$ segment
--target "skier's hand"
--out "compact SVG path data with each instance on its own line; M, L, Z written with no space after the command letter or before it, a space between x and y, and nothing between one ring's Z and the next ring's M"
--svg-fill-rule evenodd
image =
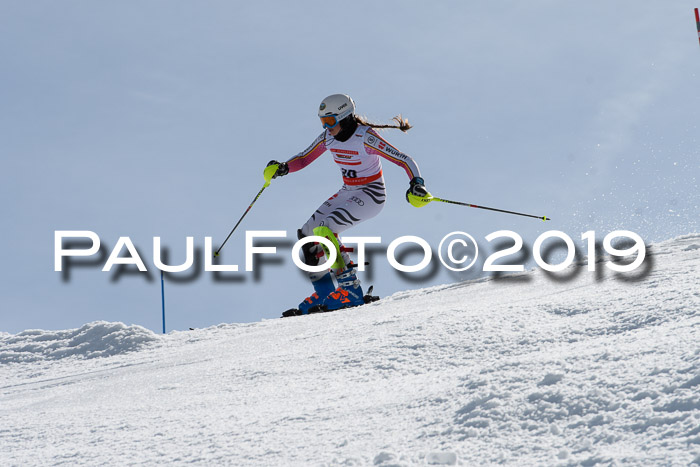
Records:
M272 179L286 175L289 171L288 166L286 162L281 163L275 160L269 162L264 170L264 177L265 181L269 184Z
M421 207L427 204L431 201L433 197L427 190L424 184L424 180L420 177L414 177L410 182L410 186L406 193L406 200L411 204L416 207Z
M428 192L424 185L424 180L420 177L414 177L410 182L410 186L406 193L407 201L408 199L408 195L411 194L417 197L424 197L428 195Z
M408 192L416 196L423 197L429 193L425 187L423 178L419 177L414 177L410 182L410 186Z

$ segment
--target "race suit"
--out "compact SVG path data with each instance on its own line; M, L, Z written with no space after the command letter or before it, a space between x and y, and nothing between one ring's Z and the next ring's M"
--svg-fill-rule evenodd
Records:
M305 150L287 161L289 172L295 172L309 165L326 151L330 151L341 172L344 184L339 191L323 203L312 215L300 230L304 236L313 235L313 228L324 225L328 226L334 233L339 234L350 227L377 215L383 207L386 196L386 192L382 170L381 158L391 161L404 169L410 179L420 176L419 168L413 159L390 144L369 126L359 125L354 134L346 141L342 142L337 140L326 130Z

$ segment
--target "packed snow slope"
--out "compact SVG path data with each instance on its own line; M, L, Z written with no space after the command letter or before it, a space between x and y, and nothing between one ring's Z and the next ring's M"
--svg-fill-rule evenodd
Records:
M686 465L700 461L700 235L693 234L650 246L645 274L632 277L614 273L598 262L596 272L570 269L553 281L540 270L506 278L481 280L395 294L375 304L339 312L157 335L139 326L100 322L69 331L27 331L16 335L0 334L0 465L122 465L130 463L264 465L471 465L501 463L516 465Z

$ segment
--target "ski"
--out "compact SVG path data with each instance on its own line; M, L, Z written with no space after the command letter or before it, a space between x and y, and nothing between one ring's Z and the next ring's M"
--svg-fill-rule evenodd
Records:
M305 313L300 310L296 308L292 308L287 310L283 312L281 318L291 317L296 316L301 316L310 314L325 313L334 311L338 310L329 310L323 305L318 305L311 308ZM380 300L380 297L372 295L373 287L374 286L370 286L366 294L363 296L364 304L371 303ZM345 307L339 309L356 308L357 307Z

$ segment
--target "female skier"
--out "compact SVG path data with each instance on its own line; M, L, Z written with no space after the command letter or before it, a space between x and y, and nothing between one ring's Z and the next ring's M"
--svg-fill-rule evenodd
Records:
M322 204L297 232L299 239L314 235L328 238L336 246L337 260L331 270L309 274L315 292L297 307L302 314L325 309L329 311L364 304L362 289L356 275L356 266L350 260L348 254L336 238L339 234L354 225L376 216L383 209L386 193L380 157L395 163L405 170L410 181L406 196L407 200L416 206L421 206L420 199L429 195L426 189L417 164L411 157L399 151L379 135L373 128L396 128L405 132L412 127L406 119L395 117L396 125L380 125L370 123L355 114L355 103L348 95L335 94L325 98L320 105L318 114L324 130L308 148L285 162L270 161L263 173L267 181L302 169L310 164L326 151L330 151L341 171L344 184L339 191ZM316 267L324 253L319 244L306 243L302 249L305 264ZM339 287L335 287L331 273L335 275Z

